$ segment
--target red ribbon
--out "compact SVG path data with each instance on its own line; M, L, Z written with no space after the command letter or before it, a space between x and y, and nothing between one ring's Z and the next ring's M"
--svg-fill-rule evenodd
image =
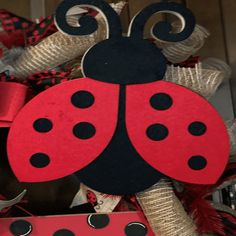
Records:
M0 82L0 127L10 127L12 122L19 111L24 105L25 103L27 92L27 86L18 83L8 82Z
M183 62L182 62L175 64L175 66L186 67L194 68L196 64L197 64L201 61L200 60L199 56L191 56L190 58Z

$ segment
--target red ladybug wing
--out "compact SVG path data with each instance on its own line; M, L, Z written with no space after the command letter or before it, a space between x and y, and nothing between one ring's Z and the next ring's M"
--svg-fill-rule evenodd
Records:
M9 133L8 142L8 153L10 164L15 174L21 182L36 182L47 181L63 177L73 173L79 170L87 165L100 155L106 147L111 139L115 130L117 121L118 106L119 86L105 83L86 78L84 78L63 83L47 90L38 95L25 106L16 118Z
M181 181L199 184L212 184L219 178L223 171L228 160L229 152L229 143L227 131L221 118L215 110L207 101L197 94L181 86L171 83L162 81L141 85L133 85L127 87L126 122L129 138L136 149L143 159L156 169L166 175Z

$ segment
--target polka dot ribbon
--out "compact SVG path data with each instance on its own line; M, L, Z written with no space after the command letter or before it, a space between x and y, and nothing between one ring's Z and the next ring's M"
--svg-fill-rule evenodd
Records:
M56 25L55 27L53 16L49 16L43 19L37 24L34 22L24 18L16 15L5 10L0 10L0 18L1 26L3 30L4 31L0 33L0 41L9 48L13 47L14 46L25 46L32 45L36 44L44 38L56 32L57 30Z
M1 9L0 12L0 19L2 28L7 32L10 33L14 32L18 30L23 31L23 30L27 31L36 25L35 24L35 23L22 17L20 17L8 11Z
M36 73L30 76L29 76L27 80L29 85L37 92L40 92L45 90L57 84L70 80L70 72L58 72L54 70L47 70L45 71Z
M45 38L50 35L58 31L54 23L54 19L53 16L49 16L41 20L39 24L34 25L34 26L27 34L27 45L34 45L36 44L44 38Z
M45 70L47 71L38 72L33 74L26 78L27 79L23 81L23 84L29 86L36 92L41 92L57 84L70 80L70 71L66 72L62 71L62 72L54 70ZM2 73L1 75L0 73L0 82L16 82L20 81L15 77L6 73Z
M9 48L13 46L24 46L35 45L43 39L52 34L58 31L54 23L54 19L53 14L45 18L42 18L38 24L22 17L20 17L8 11L1 9L0 12L0 18L1 26L4 31L0 33L0 41ZM96 16L98 14L95 10L91 10L87 13L92 16Z
M32 29L36 24L33 22L24 18L18 16L8 11L1 9L0 12L0 21L2 29L2 31L0 34L0 40L6 47L10 48L18 46L24 46L25 42L25 37L26 33Z

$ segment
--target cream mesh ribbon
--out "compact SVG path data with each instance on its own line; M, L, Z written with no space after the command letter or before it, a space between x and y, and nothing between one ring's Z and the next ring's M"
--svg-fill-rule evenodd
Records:
M105 38L106 34L103 32L107 30L104 22L101 19L99 22L99 29L94 33L90 35L86 36L75 36L77 37L69 36L64 34L59 31L53 34L45 39L35 46L28 47L22 55L11 65L14 69L14 75L18 78L24 79L26 77L36 72L54 68L72 59L84 54L87 50L89 48Z
M210 98L216 91L219 86L223 81L225 77L224 73L218 70L214 69L203 69L201 63L195 65L195 68L190 68L176 67L172 65L168 67L165 75L164 80L178 84L186 87L198 93L206 98Z
M229 65L222 60L218 59L219 58L209 57L211 58L207 58L202 61L202 67L205 69L216 70L220 71L224 74L224 78L227 79L229 79L232 73L232 70Z
M15 205L21 201L25 195L27 191L25 190L15 198L11 200L0 200L0 212L5 208L11 207L11 206Z
M206 39L209 35L209 32L203 27L199 25L196 25L194 31L190 37L183 41L175 43L168 42L162 41L156 41L158 47L162 48L162 52L169 61L173 63L177 63L182 62L188 59L190 56L195 54L204 44ZM180 26L177 22L173 23L174 31L178 32L178 30Z
M10 49L6 48L1 42L0 44L0 48L2 51L3 56L2 57L0 61L0 73L7 71L9 71L11 74L13 70L14 72L14 69L9 65L11 64L21 55L24 49L19 47Z
M152 229L157 236L197 236L196 227L192 219L188 216L183 207L181 203L176 196L173 190L171 182L167 180L161 180L160 182L153 186L149 189L143 192L136 194L137 199L141 206Z
M37 46L28 47L25 51L12 66L14 69L14 75L18 78L24 79L31 74L36 72L54 68L72 59L85 53L88 48L95 44L99 41L103 39L101 34L96 32L96 33L88 36L84 36L74 37L65 35L61 32L57 32L52 35L48 37L41 42Z
M234 119L235 120L230 120L226 122L226 125L228 132L230 140L230 154L232 155L236 155L236 120Z

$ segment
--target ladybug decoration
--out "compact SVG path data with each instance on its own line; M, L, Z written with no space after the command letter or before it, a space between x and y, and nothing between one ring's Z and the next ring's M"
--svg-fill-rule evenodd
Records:
M94 207L96 207L96 209L100 209L100 207L104 202L102 200L98 202L97 196L96 195L93 191L87 190L86 196L89 203Z
M86 185L98 191L109 194L118 195L134 193L145 190L164 177L170 177L180 181L197 184L214 184L222 173L228 160L229 152L229 143L227 131L223 121L217 112L205 99L189 89L163 80L166 69L167 62L160 49L147 40L143 39L143 33L146 21L155 13L160 12L174 13L182 22L182 31L178 33L172 33L170 24L166 22L160 22L153 27L152 32L153 36L164 41L177 42L185 39L192 34L195 24L195 20L191 12L181 4L165 2L155 3L145 8L135 16L130 25L128 37L122 36L120 19L113 9L105 2L101 0L66 0L61 3L56 11L55 20L57 27L66 34L73 35L87 35L96 31L98 27L96 20L90 16L84 16L79 19L79 27L71 27L65 19L67 11L76 5L83 7L89 7L99 12L106 18L107 28L107 39L95 45L86 52L82 60L82 67L84 78L77 79L57 85L41 93L29 102L19 113L12 125L8 139L8 153L11 166L19 180L25 182L38 182L54 180L74 173Z
M86 196L89 203L90 203L94 206L97 206L98 205L97 198L94 192L93 192L89 190L87 190Z

